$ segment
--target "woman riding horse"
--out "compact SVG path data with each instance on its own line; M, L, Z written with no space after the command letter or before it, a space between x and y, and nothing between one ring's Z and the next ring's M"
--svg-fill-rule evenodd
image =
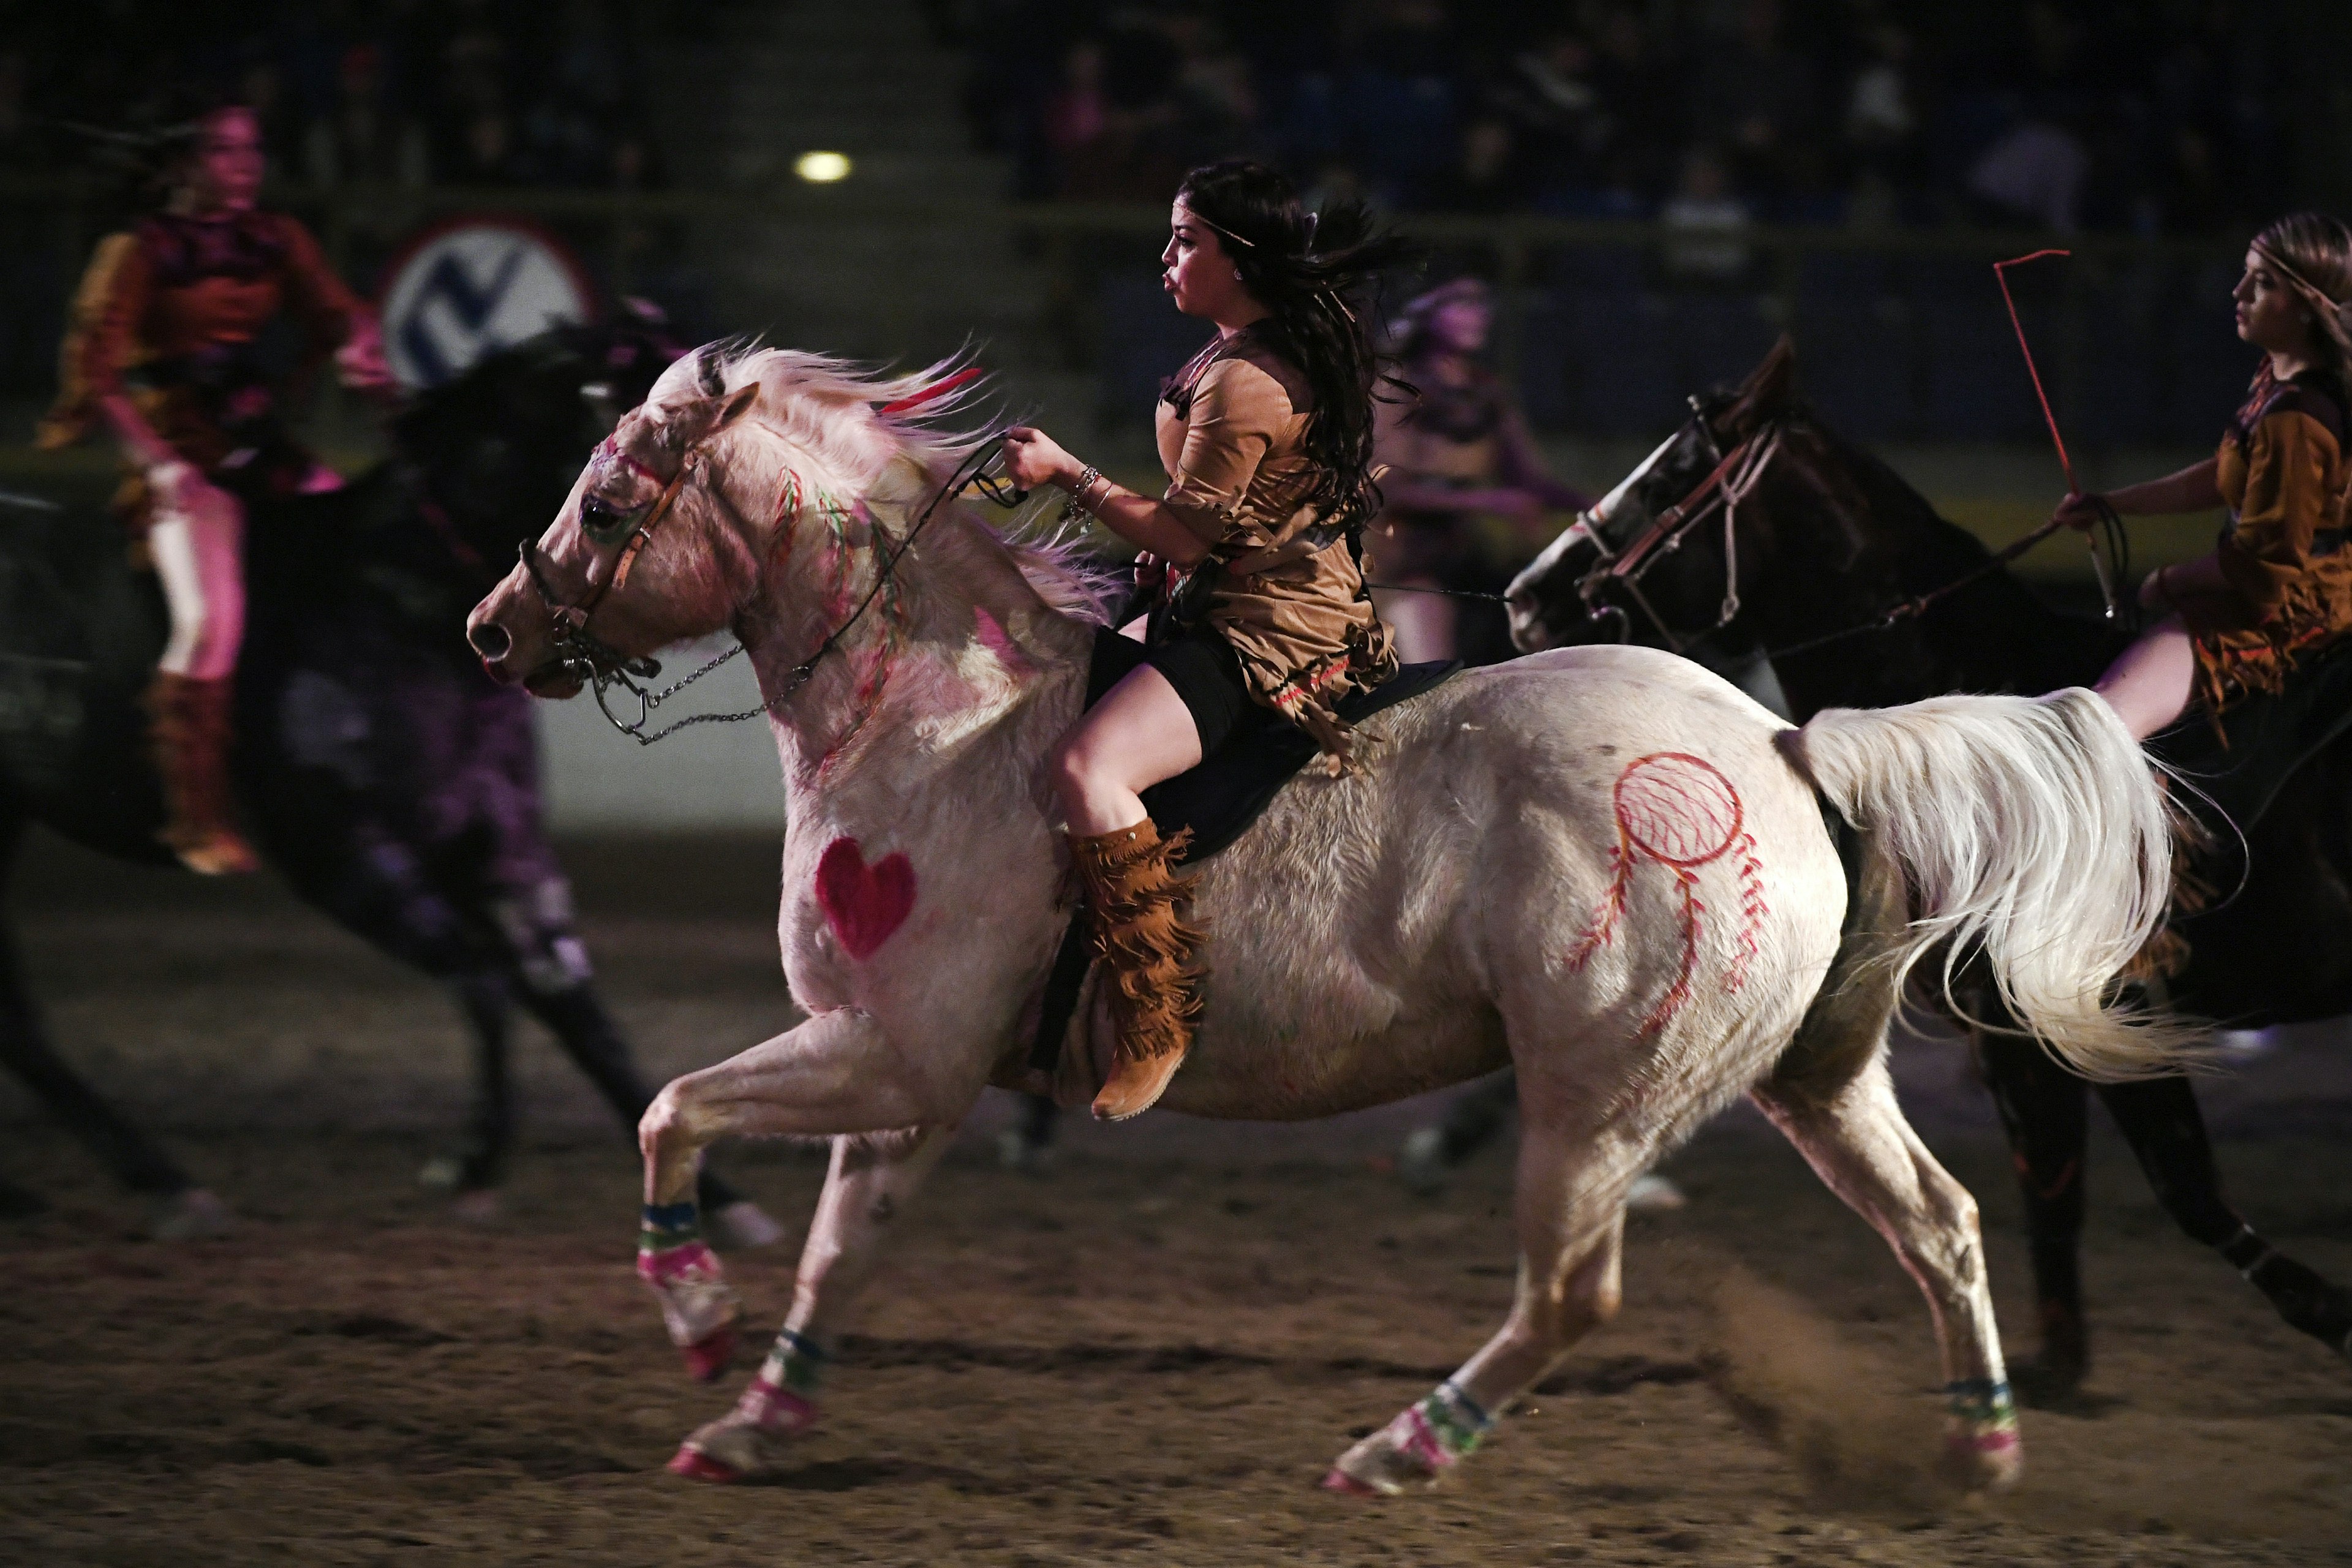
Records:
M2141 740L2168 727L2197 700L2211 714L2249 692L2278 692L2296 665L2352 630L2352 552L2345 551L2347 376L2352 370L2352 231L2333 218L2305 212L2278 220L2252 239L2234 296L2238 335L2266 355L2215 457L2170 476L2106 493L2069 496L2054 515L2087 529L2105 508L2123 515L2192 512L2226 505L2231 516L2213 553L2153 573L2142 584L2139 602L2164 617L2114 662L2097 689Z
M1110 965L1118 1059L1092 1110L1100 1119L1124 1119L1150 1108L1185 1057L1198 1005L1193 956L1200 936L1181 916L1187 886L1172 870L1186 837L1160 839L1139 793L1193 766L1238 731L1255 703L1307 730L1338 772L1359 768L1353 735L1331 706L1342 693L1374 687L1398 668L1387 632L1366 594L1355 539L1380 499L1370 473L1376 359L1351 296L1402 248L1393 237L1373 237L1360 206L1309 213L1284 175L1257 163L1231 160L1192 171L1174 201L1162 281L1181 312L1214 321L1218 334L1162 387L1155 433L1170 486L1159 500L1122 489L1033 427L1015 427L1004 437L1007 472L1024 488L1051 482L1071 492L1072 503L1144 551L1141 571L1160 574L1161 593L1141 659L1063 739L1050 768L1100 953Z
M118 439L129 472L116 507L152 558L168 605L172 632L147 698L156 760L165 785L169 819L160 837L193 869L210 875L253 869L254 854L232 825L226 774L234 672L244 631L243 535L247 508L268 496L335 489L342 481L290 438L279 408L286 388L268 365L263 334L280 313L290 314L315 356L332 351L346 385L373 391L388 384L373 315L336 277L299 220L256 206L263 166L256 111L236 103L214 106L159 138L164 198L159 210L101 241L79 290L61 356L60 399L38 433L42 447L65 447L101 426Z

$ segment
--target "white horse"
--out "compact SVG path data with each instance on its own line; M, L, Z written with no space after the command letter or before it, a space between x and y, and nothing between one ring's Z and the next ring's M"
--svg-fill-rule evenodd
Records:
M2021 1463L1973 1202L1906 1125L1885 1062L1886 1028L1913 962L1938 943L1983 952L2028 1024L2073 1064L2114 1076L2168 1062L2173 1033L2104 1007L2110 982L2159 919L2169 862L2161 798L2137 748L2095 696L1953 697L1884 712L1832 711L1795 731L1696 665L1638 648L1554 652L1468 673L1377 719L1363 775L1296 779L1243 839L1203 867L1194 900L1210 977L1196 1047L1163 1103L1193 1115L1303 1120L1399 1099L1516 1064L1524 1112L1517 1173L1517 1291L1507 1321L1452 1378L1339 1458L1326 1485L1389 1493L1436 1479L1584 1332L1617 1310L1624 1193L1647 1165L1744 1091L1892 1247L1927 1296L1951 1388L1950 1458L1969 1483L2005 1483ZM1024 1065L1043 980L1074 902L1042 760L1078 714L1106 586L1053 549L1008 542L956 503L908 539L921 507L978 442L876 407L921 388L801 353L709 351L673 368L600 451L529 560L476 608L468 635L492 673L552 698L577 692L587 650L608 661L730 627L757 667L789 791L780 931L784 966L805 1023L667 1088L642 1121L647 1227L639 1268L660 1296L671 1336L708 1374L723 1368L737 1308L690 1205L699 1152L725 1135L833 1137L833 1159L778 1347L731 1411L690 1436L672 1468L720 1480L777 1466L815 1415L816 1374L887 1229L986 1085L1041 1086ZM1059 1089L1066 1101L1090 1096L1105 1045L1084 1006ZM1860 908L1850 903L1823 801L1861 830Z

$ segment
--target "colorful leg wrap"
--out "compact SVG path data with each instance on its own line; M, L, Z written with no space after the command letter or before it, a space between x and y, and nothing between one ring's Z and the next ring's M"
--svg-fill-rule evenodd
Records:
M658 1294L672 1343L684 1347L700 1344L732 1323L737 1312L732 1290L726 1285L722 1267L700 1235L697 1205L690 1201L665 1205L645 1206L635 1269L641 1279Z
M691 1200L666 1205L646 1205L640 1233L637 1268L640 1277L658 1289L682 1279L717 1279L720 1273L718 1263L701 1235L697 1204Z
M1391 1426L1396 1448L1433 1475L1468 1456L1493 1427L1496 1420L1449 1379L1397 1417Z
M814 1397L829 1355L812 1339L788 1328L782 1330L760 1373L738 1401L738 1412L766 1433L785 1436L794 1435L813 1426L816 1417Z
M1946 1390L1953 1428L1948 1440L1957 1448L1981 1455L2004 1453L2016 1448L2020 1441L2017 1415L2010 1384L2006 1381L1967 1379L1948 1384Z

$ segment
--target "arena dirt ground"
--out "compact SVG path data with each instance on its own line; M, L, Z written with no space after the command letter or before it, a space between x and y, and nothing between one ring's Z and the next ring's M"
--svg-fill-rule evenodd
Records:
M61 1047L249 1217L236 1238L175 1247L139 1239L139 1213L12 1086L0 1086L0 1177L48 1197L49 1213L0 1224L9 1289L0 1296L0 1561L31 1563L1542 1563L2226 1564L2352 1562L2352 1369L2284 1327L2225 1267L2176 1237L2105 1129L2095 1144L2088 1276L2101 1337L2089 1394L2066 1410L2027 1413L2025 1485L1991 1502L1945 1496L1931 1479L1938 1380L1923 1303L1884 1248L1751 1114L1727 1116L1672 1163L1692 1207L1633 1223L1622 1318L1587 1342L1477 1458L1433 1496L1368 1504L1315 1489L1330 1458L1465 1357L1499 1321L1511 1288L1507 1157L1489 1152L1442 1199L1411 1199L1383 1169L1412 1107L1302 1128L1213 1126L1163 1116L1124 1130L1074 1127L1046 1177L1000 1171L991 1150L1007 1107L989 1104L907 1220L802 1464L769 1485L706 1489L661 1471L677 1439L731 1394L688 1384L631 1275L634 1158L543 1040L524 1037L531 1132L499 1225L467 1229L413 1179L464 1103L465 1047L437 994L259 883L224 889L109 868L37 846L14 900ZM654 1068L673 1073L755 1041L790 1018L770 931L772 844L582 846L573 861L607 991ZM2352 1267L2352 1047L2315 1037L2262 1054L2209 1096L2233 1193L2259 1225L2340 1279ZM1958 1047L1920 1042L1897 1052L1908 1103L1935 1148L1982 1199L2000 1315L2018 1349L2033 1336L2006 1158ZM822 1166L811 1150L731 1149L726 1164L794 1231L793 1242L735 1261L757 1325L773 1327Z

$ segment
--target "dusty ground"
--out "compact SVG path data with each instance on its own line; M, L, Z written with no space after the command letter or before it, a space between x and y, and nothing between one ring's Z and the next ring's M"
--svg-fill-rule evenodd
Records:
M0 1380L0 1561L35 1563L2221 1563L2352 1562L2352 1370L2284 1328L2226 1268L2173 1236L2117 1143L2101 1131L2088 1271L2101 1334L2091 1397L2071 1411L2028 1413L2025 1487L1990 1504L1942 1497L1929 1481L1937 1380L1923 1305L1885 1250L1754 1118L1729 1117L1675 1162L1695 1205L1633 1226L1624 1310L1438 1495L1370 1506L1313 1489L1332 1456L1466 1355L1497 1322L1511 1288L1506 1161L1490 1153L1442 1200L1409 1199L1377 1167L1412 1116L1395 1110L1299 1130L1152 1120L1129 1130L1075 1129L1050 1179L995 1169L993 1104L908 1219L803 1466L772 1486L698 1489L660 1471L678 1437L729 1397L686 1383L630 1273L634 1167L617 1135L542 1042L526 1040L533 1131L499 1229L462 1229L412 1179L464 1101L465 1047L435 994L261 886L225 889L116 871L52 849L37 854L15 901L63 1047L252 1219L238 1239L174 1248L136 1239L137 1212L9 1086L0 1086L0 1178L46 1194L51 1214L0 1226L8 1372ZM576 861L608 992L655 1068L675 1072L770 1034L789 1016L767 929L771 847L608 847ZM2339 1279L2352 1273L2352 1049L2315 1039L2269 1052L2210 1096L2234 1193L2259 1225ZM1997 1295L2013 1342L2031 1344L2031 1317L2003 1153L1954 1047L1900 1052L1907 1098L1932 1143L1985 1203ZM798 1232L822 1171L809 1152L736 1150L730 1167ZM772 1326L789 1289L793 1246L736 1261L757 1322Z

